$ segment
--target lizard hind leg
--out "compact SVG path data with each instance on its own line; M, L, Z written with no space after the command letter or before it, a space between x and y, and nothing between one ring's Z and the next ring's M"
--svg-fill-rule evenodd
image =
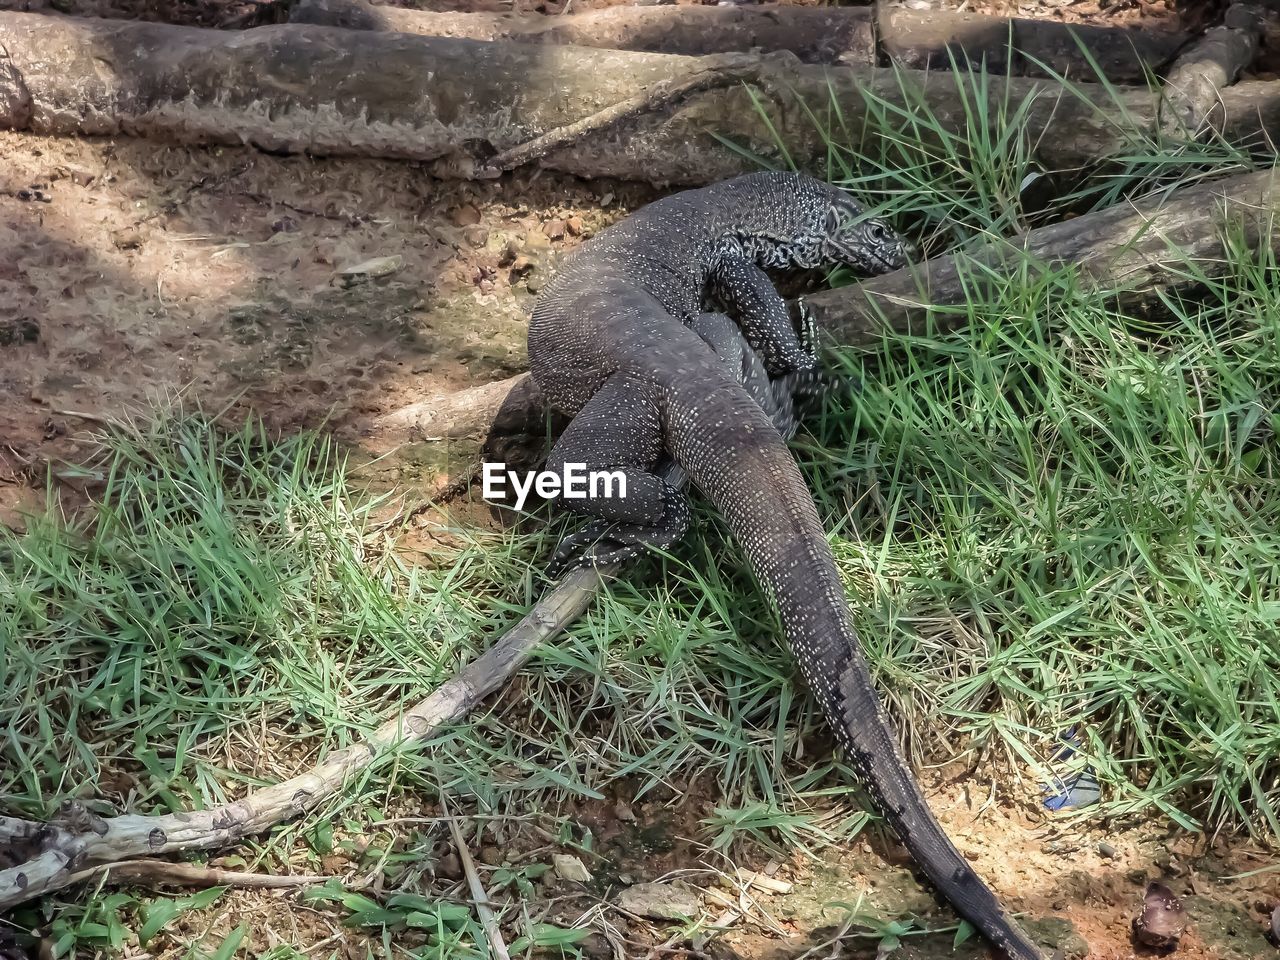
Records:
M545 469L567 478L571 471L586 479L579 491L563 486L558 503L591 519L584 527L564 537L550 559L548 573L554 577L572 567L583 565L603 566L627 560L647 549L666 550L678 542L688 528L690 513L686 496L657 469L665 454L657 387L615 373L579 412L552 449Z

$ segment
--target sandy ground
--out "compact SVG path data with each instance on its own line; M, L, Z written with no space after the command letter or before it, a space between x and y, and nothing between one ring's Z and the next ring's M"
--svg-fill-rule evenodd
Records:
M683 958L719 960L807 960L876 957L877 937L839 937L848 907L878 920L914 916L943 933L905 937L893 960L986 960L991 954L976 940L952 950L955 916L917 881L903 847L873 830L847 847L821 850L818 860L748 849L723 855L708 850L702 820L720 800L695 784L678 784L638 801L620 788L605 800L558 810L530 810L522 819L468 823L468 848L494 905L547 922L592 931L578 947L592 960ZM1063 960L1137 960L1169 954L1132 945L1130 930L1149 880L1161 880L1180 898L1191 923L1173 955L1178 960L1259 960L1276 954L1264 935L1267 916L1280 897L1280 875L1273 871L1237 878L1275 865L1274 853L1244 842L1194 840L1149 823L1078 826L1046 819L1030 799L1020 803L993 795L992 786L959 770L923 779L927 795L948 833L1009 909L1021 913L1028 929L1057 947ZM192 942L215 943L248 917L252 922L250 956L281 943L327 956L364 960L368 947L381 957L378 937L343 925L345 913L304 901L296 892L232 891L213 909L184 918L147 946L152 957L179 957ZM359 887L375 859L358 851L412 851L411 865L394 886L465 905L469 900L455 848L442 828L413 827L442 814L431 802L410 806L386 811L393 825L365 835L339 835L339 851L306 861L295 854L280 872L325 873ZM634 915L614 904L622 891L651 880L672 885L702 929L718 925L720 936L690 945L685 923ZM553 870L542 872L523 893L504 886L512 874L547 864L558 853L577 855L592 876L585 882L558 878ZM592 833L592 854L553 841L558 816ZM782 887L773 893L742 881L749 874L763 874ZM411 933L399 935L396 945L406 950L420 943Z
M167 148L143 142L33 138L0 131L0 251L0 419L0 516L10 522L43 486L46 463L76 462L84 428L176 394L211 411L231 405L256 411L281 430L328 423L345 442L378 455L406 440L376 432L375 416L428 395L509 376L525 368L526 311L557 256L653 193L646 188L600 181L589 184L522 174L484 185L433 180L410 164L272 157L244 149ZM394 480L435 487L435 464L408 449L399 460ZM398 258L398 270L346 289L339 271L378 258Z
M168 148L136 141L49 139L0 133L0 521L15 525L44 499L46 467L75 464L85 451L84 430L176 394L209 410L254 411L282 431L325 424L356 451L383 453L405 439L378 433L374 418L429 394L481 383L524 369L526 312L557 256L654 194L636 185L520 174L482 185L433 180L413 164L275 157L243 149ZM931 800L956 842L1008 903L1078 936L1073 954L1101 959L1138 957L1128 931L1147 879L1163 878L1186 900L1194 923L1176 956L1190 960L1263 957L1274 952L1262 937L1264 916L1280 899L1280 873L1222 881L1267 865L1272 855L1246 842L1204 844L1166 833L1162 824L1072 826L1050 823L1034 801L986 803L989 785L969 779L938 779L929 785ZM837 918L823 904L859 898L885 913L935 910L931 897L913 880L895 843L853 849L815 864L798 859L770 865L768 853L744 853L741 863L796 884L790 895L759 895L702 956L790 959L825 943ZM600 905L624 874L637 881L681 869L700 891L715 884L704 865L726 866L686 838L705 836L697 822L713 801L692 790L637 806L635 822L617 817L617 800L567 812L593 828L604 844L593 884L543 883L537 889L550 918L573 922ZM297 905L296 894L237 893L169 939L231 929L242 916L255 917L254 951L278 941L363 957L363 939L345 930L334 912ZM163 5L150 0L94 0L88 11L213 23L244 14L244 3ZM1094 21L1179 15L1163 3L1088 3L1022 4L1018 12ZM649 949L668 938L664 925L604 913L630 956L700 955ZM437 464L407 448L384 479L412 489L434 490ZM547 860L546 843L515 833L484 868ZM375 258L399 258L391 274L346 289L338 271ZM447 842L423 850L433 893L454 888ZM938 939L893 955L919 959L951 954ZM588 943L591 955L616 956L616 945L600 934ZM324 864L326 872L355 874L360 864L338 857ZM516 0L516 9L559 12L562 5ZM874 954L873 941L839 955L824 947L812 956ZM94 491L69 481L58 489L76 499ZM1010 13L1009 5L992 0L970 8ZM578 10L610 0L574 0ZM479 0L472 8L511 9ZM981 955L971 946L955 956Z

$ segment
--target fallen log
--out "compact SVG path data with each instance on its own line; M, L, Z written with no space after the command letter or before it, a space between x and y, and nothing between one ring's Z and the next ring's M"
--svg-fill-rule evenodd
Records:
M804 63L876 65L880 53L914 69L948 69L953 55L960 63L984 64L993 72L1045 77L1042 66L1086 80L1094 75L1093 58L1108 79L1116 83L1142 82L1149 71L1158 71L1189 38L1175 31L1103 27L935 10L924 13L893 7L708 6L614 7L555 17L528 15L421 11L354 0L303 0L290 10L290 22L431 36L569 45L694 56L733 52L792 52Z
M291 9L289 22L366 30L391 31L426 36L565 45L694 56L757 50L761 52L790 51L805 63L854 63L871 66L877 62L872 7L735 7L713 6L613 7L560 16L423 11L368 3L363 0L303 0Z
M1257 4L1234 3L1227 9L1222 25L1212 28L1180 54L1164 80L1164 101L1161 106L1160 125L1163 133L1168 136L1183 134L1194 137L1209 129L1220 129L1225 119L1219 107L1221 91L1234 82L1242 70L1251 64L1258 52L1267 18L1265 13Z
M910 112L917 93L944 123L959 131L966 123L968 88L949 73L803 65L741 55L702 58L519 43L496 43L289 24L244 31L214 31L141 22L63 18L0 12L0 126L51 134L132 135L187 142L244 143L279 152L394 157L433 162L432 172L444 176L494 176L489 158L514 153L546 167L588 177L611 176L669 185L697 185L759 168L756 159L824 171L829 151L812 115L842 124L855 138L867 119L864 96L881 97ZM992 77L989 95L1003 104L989 114L1011 113L1026 102L1025 126L1041 162L1051 170L1074 167L1127 146L1137 131L1154 130L1157 102L1150 90L1079 84L1077 97L1049 81ZM1233 89L1225 96L1232 136L1259 138L1261 120L1280 112L1280 81Z
M919 11L884 4L878 5L876 29L880 54L913 69L950 69L953 62L984 68L992 73L1045 77L1057 74L1077 80L1095 80L1099 72L1112 83L1144 83L1148 73L1158 72L1190 38L1184 33L1168 30L1134 29L937 10Z
M1073 265L1080 288L1107 297L1127 311L1143 311L1170 291L1194 287L1200 278L1220 277L1230 267L1223 226L1232 224L1248 247L1280 252L1280 173L1273 169L1192 185L1170 196L1155 196L1033 230L1007 241L990 241L966 252L943 256L857 284L810 295L829 346L866 346L886 333L950 329L969 321L965 305L974 295L1015 270L1039 274ZM378 431L420 440L432 436L472 438L476 453L470 476L484 460L529 463L545 451L548 434L540 393L527 374L452 395L411 404L378 418ZM454 463L450 480L468 477L468 464Z

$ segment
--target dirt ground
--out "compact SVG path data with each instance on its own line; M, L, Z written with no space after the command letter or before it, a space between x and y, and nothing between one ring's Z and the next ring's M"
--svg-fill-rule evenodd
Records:
M467 841L483 882L498 909L518 904L541 921L592 931L578 947L591 960L659 960L670 957L698 960L820 960L877 957L877 938L858 926L842 937L842 922L851 906L875 920L912 917L943 933L905 936L894 960L986 960L991 954L975 939L953 950L954 915L916 880L903 847L872 830L845 849L823 849L818 861L751 848L724 856L708 850L701 821L719 801L694 785L678 784L638 802L623 793L565 810L532 812L527 819L476 824ZM1266 918L1280 897L1274 853L1247 843L1194 841L1152 824L1074 826L1042 816L1034 800L989 802L990 784L977 783L961 770L925 779L926 794L949 835L1010 910L1039 938L1056 945L1062 960L1137 960L1169 954L1132 945L1130 930L1148 881L1160 880L1180 898L1191 923L1173 956L1181 960L1257 960L1276 954L1265 936ZM216 942L247 918L252 918L251 956L281 943L326 956L363 960L379 938L342 924L346 914L305 900L296 892L232 891L213 910L182 920L147 947L153 957L179 957L191 942ZM443 811L419 807L387 811L389 820L370 835L341 835L336 852L280 871L336 875L358 890L372 863L360 850L412 852L413 878L396 881L448 902L469 903L457 852L443 830L418 827ZM686 922L637 915L618 902L621 891L654 881L703 928L717 927L720 935L688 938ZM546 865L557 852L576 855L591 874L586 881L559 879L553 869L538 873L524 893L501 887L511 875ZM555 842L552 831L559 815L594 836L591 853ZM748 878L762 874L777 890L762 889ZM411 932L396 942L406 950L418 944Z
M409 164L267 156L245 149L168 148L145 142L34 138L0 131L0 251L0 391L0 517L14 524L19 508L43 496L45 463L76 462L84 429L165 396L180 395L213 411L232 403L257 412L282 431L327 421L340 438L375 455L403 443L403 436L382 436L373 425L377 415L434 394L505 377L525 369L526 312L556 255L653 195L649 188L599 181L588 184L522 173L482 185L433 180ZM344 289L339 271L376 258L400 258L393 273ZM435 481L408 450L393 481Z
M246 149L169 148L139 141L52 139L0 132L0 521L16 526L44 500L46 468L73 465L84 455L84 430L146 408L155 398L179 395L210 410L254 411L282 431L325 424L352 448L376 455L400 446L406 438L379 431L377 416L430 395L486 382L524 369L526 313L558 256L655 194L646 186L521 173L483 184L433 180L413 164L269 156ZM1035 801L984 803L988 785L937 778L927 791L950 834L1007 903L1080 938L1066 955L1110 960L1137 956L1128 931L1148 879L1163 878L1186 902L1194 924L1175 955L1186 960L1242 960L1275 954L1262 935L1266 915L1280 900L1280 872L1226 880L1268 866L1274 855L1245 842L1197 845L1154 824L1078 828L1049 821ZM608 915L620 941L601 936L588 942L593 956L668 956L783 958L837 955L825 943L839 916L824 906L865 895L872 910L935 912L933 900L912 878L896 845L853 849L816 865L798 858L771 865L767 852L745 853L741 864L795 884L790 894L758 894L702 954L667 948L664 924ZM699 891L715 886L713 872L727 867L694 843L709 800L638 804L633 819L620 819L614 802L572 812L604 842L592 884L553 882L539 886L549 918L571 922L596 909L624 875L643 881L677 870ZM230 930L242 916L256 917L254 946L261 951L277 940L363 956L334 913L295 905L296 893L240 893L225 899L213 924ZM240 0L85 0L81 12L155 17L196 24L221 24L251 8ZM1089 0L1078 3L1038 0L1017 12L1095 23L1196 15L1205 5ZM435 490L438 464L407 449L386 481ZM396 258L390 274L346 288L339 271L378 258ZM492 867L546 858L546 850L511 836ZM467 8L561 12L567 3L475 1ZM893 954L907 959L949 955L948 941L936 939ZM433 851L442 885L452 884L446 846ZM355 875L360 864L335 858L327 871ZM1012 4L991 0L968 8L1008 13ZM68 478L72 499L94 491ZM574 11L613 0L573 0ZM982 955L969 946L955 956Z

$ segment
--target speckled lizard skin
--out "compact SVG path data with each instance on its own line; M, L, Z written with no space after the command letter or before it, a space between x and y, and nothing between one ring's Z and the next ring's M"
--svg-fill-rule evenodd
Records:
M817 368L813 347L798 331L764 270L844 264L872 274L905 265L905 244L884 222L867 217L847 194L804 175L770 172L749 175L659 200L600 233L570 256L536 301L528 339L532 372L547 400L574 418L552 451L548 470L570 463L626 472L627 497L563 500L563 504L594 518L584 533L569 537L559 557L579 551L583 562L609 563L651 547L667 548L681 537L690 519L684 495L663 477L660 465L670 456L725 518L771 601L806 679L877 806L935 886L989 941L1013 960L1041 960L1042 955L955 848L933 815L900 751L873 686L815 504L772 416L757 401L761 387L716 351L709 307L733 317L770 379L802 375Z

